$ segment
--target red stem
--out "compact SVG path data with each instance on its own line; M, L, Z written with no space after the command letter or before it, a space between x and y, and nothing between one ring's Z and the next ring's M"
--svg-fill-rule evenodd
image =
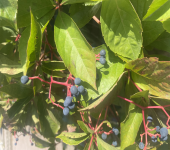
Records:
M93 134L91 138L91 139L88 150L90 150L91 146L94 136Z

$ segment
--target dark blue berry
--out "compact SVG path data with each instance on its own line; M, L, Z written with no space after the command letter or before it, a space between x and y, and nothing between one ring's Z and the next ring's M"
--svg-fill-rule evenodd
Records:
M81 79L79 78L75 78L74 82L76 85L80 85L81 81Z
M83 93L80 94L85 95L86 95L87 91L86 88Z
M106 52L103 48L100 52L101 57L102 56L105 56L106 54Z
M156 131L159 132L160 132L160 127L158 126L156 126Z
M166 127L164 127L160 129L161 138L163 138L167 136L168 135L168 131Z
M112 145L116 147L117 145L117 141L114 141L113 140Z
M154 119L150 116L148 116L147 119L148 122L152 122L153 120Z
M105 58L105 56L100 56L100 58Z
M70 108L68 109L74 109L75 107L75 103L72 102L68 107Z
M69 110L66 106L63 110L63 113L66 117L69 113Z
M107 134L103 133L102 134L102 139L105 140L107 139Z
M22 84L26 84L29 80L29 77L27 76L22 76L21 78L21 82Z
M157 141L157 137L152 136L151 138L152 142L156 143Z
M117 128L113 128L112 130L116 136L117 135L119 134L119 130Z
M67 107L71 104L73 97L67 96L64 102L64 107Z
M31 143L31 147L32 146L35 144Z
M106 63L106 59L102 57L101 56L99 60L102 65L104 65Z
M77 87L76 86L72 86L70 89L71 93L74 95L76 95L78 91Z
M84 91L85 90L83 86L82 85L78 87L78 91L82 94Z
M17 144L18 143L15 143L15 147Z
M17 141L20 139L16 138L16 142Z
M144 149L144 143L142 142L139 143L139 148L142 149Z
M77 94L73 95L74 97L78 97L80 93L78 91Z
M161 136L160 141L166 141L168 138L168 136L164 136L166 137L162 137Z

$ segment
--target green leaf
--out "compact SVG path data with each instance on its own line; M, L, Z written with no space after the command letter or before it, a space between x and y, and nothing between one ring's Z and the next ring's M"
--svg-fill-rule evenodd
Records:
M62 4L67 5L68 4L81 3L87 2L98 1L103 1L101 0L62 0Z
M170 19L168 19L163 22L163 26L166 31L170 33Z
M84 4L75 4L71 5L70 9L69 10L70 15L71 17L78 26L80 28L81 28L87 24L98 11L100 9L101 5L101 3L99 3L93 6L87 6Z
M72 133L68 132L63 132L58 136L55 138L59 138L65 143L71 145L77 145L81 143L86 140L86 139L90 136L85 133L74 133L70 132Z
M43 148L50 147L50 143L46 141L41 139L35 135L33 133L32 135L32 139L35 143L35 146L41 148Z
M55 41L57 48L58 51L66 66L73 75L80 78L84 81L88 82L95 90L96 88L95 79L96 79L95 54L92 52L92 48L87 42L81 33L76 25L73 21L69 16L62 12L59 12L55 22L55 26L54 31Z
M135 106L135 108L129 112L128 118L127 118L124 123L123 121L121 124L121 149L124 149L129 146L133 144L134 143L139 129L142 122L142 111L139 107Z
M60 123L49 108L48 107L47 103L45 102L46 98L47 97L43 94L39 95L38 98L37 106L39 117L40 123L42 134L46 137L54 137L56 133L57 135L59 128L60 130Z
M154 41L154 42L149 45L151 47L154 49L155 48L156 49L165 51L170 52L170 45L169 41L170 37L170 33L164 32Z
M132 78L133 80L137 85L138 86L142 89L145 90L149 90L149 93L156 96L167 99L170 99L170 93L169 95L170 89L169 91L170 86L169 83L165 82L167 81L163 82L157 81L150 79L144 77L132 72Z
M12 29L5 27L0 27L0 34L1 32L0 41L0 50L6 45L10 42L15 40L16 35L14 31Z
M6 66L0 65L0 72L4 74L12 75L16 75L22 73L23 69L22 70L22 66L16 65L10 65Z
M91 133L91 134L95 132L89 128L83 121L79 121L79 119L77 122L82 130L86 133Z
M43 72L51 76L59 78L67 77L68 76L60 71L56 71L48 70L47 68L43 67L42 68Z
M150 8L149 8L147 13L143 18L144 21L163 21L169 18L170 18L170 8L169 10L170 5L170 1L168 0L154 0L150 6Z
M36 17L36 19L39 19L46 15L51 10L54 8L53 3L49 0L23 0L25 1L21 0L18 0L18 7L17 20L17 24L18 28L24 27L30 25L30 11L29 11L31 7L32 12Z
M0 54L0 66L3 67L7 67L9 65L20 65L16 62L15 62L8 58L4 55Z
M58 61L52 60L54 61L43 61L42 63L42 67L49 69L47 70L58 71L65 70L66 68L63 62L64 61Z
M98 149L101 150L117 150L114 146L110 145L104 141L97 135L97 139Z
M130 0L136 11L141 21L142 19L147 12L147 11L149 8L149 7L153 0L141 0L143 1L139 0Z
M26 75L28 69L31 62L34 62L39 60L40 53L41 51L42 37L41 28L39 24L34 17L31 11L30 10L31 18L31 30L30 35L27 46L27 56L26 65L26 69L24 69L24 75Z
M161 32L162 34L165 30L163 27L163 26L161 22L154 21L150 21L148 22L144 22L142 23L143 27L143 45L145 46L150 44L159 37L160 34L161 36Z
M149 96L148 98L149 92L149 90L145 90L147 91L138 92L134 94L129 98L131 99L135 99L142 98L142 97L146 99L148 102L149 100Z
M168 82L166 83L170 82L169 79L169 74L170 74L168 70L169 70L170 66L170 62L168 61L158 61L158 58L154 57L149 57L151 58L144 57L146 58L138 59L137 59L126 64L126 68L129 69L130 69L135 72L146 78L158 81Z
M87 135L86 133L81 133L67 132L62 132L59 136L55 137L58 138L62 136L63 136L70 138L74 138L72 139L76 138L80 138Z
M16 20L17 4L17 0L1 0L0 3L0 26L8 26L13 28L16 29Z
M18 48L20 60L22 67L24 68L25 63L26 65L27 51L27 44L29 39L30 33L30 26L28 26L22 33L22 35L20 39L19 38L19 43Z
M124 73L122 73L119 78L118 80L113 86L110 90L100 97L94 102L86 107L79 110L80 111L89 111L87 110L98 112L96 111L100 111L108 105L112 103L111 98L113 101L114 97L117 97L117 95L124 84L124 79L123 77Z
M33 90L29 87L25 85L19 84L17 84L13 83L15 84L10 84L2 87L1 89L0 87L0 91L5 93L8 94L14 98L18 98L21 99L26 97L30 95L33 95Z
M20 112L30 101L33 97L33 95L30 95L24 98L18 99L12 106L8 111L8 115L11 119L12 118Z
M103 1L102 4L101 17L100 17L102 33L104 37L105 43L109 46L111 50L119 55L132 59L132 60L137 59L140 53L141 48L142 44L142 37L141 32L142 34L142 28L141 23L133 7L129 1L125 0L118 0L120 1L114 0L106 0L108 1Z

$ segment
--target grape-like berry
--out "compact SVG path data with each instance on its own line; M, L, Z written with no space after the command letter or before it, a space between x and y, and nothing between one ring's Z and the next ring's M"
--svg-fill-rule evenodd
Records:
M152 142L156 143L157 141L157 137L152 136L151 138Z
M80 94L85 95L87 92L86 88L83 93Z
M117 145L117 141L114 141L113 140L112 145L116 147Z
M147 121L152 122L153 120L154 119L150 116L148 116L147 119Z
M164 127L160 129L161 138L163 138L167 136L168 135L168 131L166 127Z
M35 144L31 143L31 147L32 146Z
M73 97L67 96L64 102L64 107L66 107L70 105L72 101Z
M69 113L69 110L66 106L63 110L63 113L66 117Z
M106 140L107 136L107 134L103 133L102 134L102 139L105 140Z
M159 132L160 132L160 127L158 126L156 126L156 131Z
M99 60L102 65L104 65L106 63L106 59L102 57L101 56Z
M29 77L27 76L22 76L21 78L21 82L22 84L26 84L29 80Z
M76 86L72 86L70 89L71 93L74 95L76 95L78 91L77 87Z
M15 143L15 147L17 144L18 143Z
M76 85L80 85L81 81L81 79L79 78L75 78L74 82Z
M68 109L74 109L75 107L75 103L72 102L68 107L70 108Z
M117 128L113 128L112 130L116 136L117 135L119 134L119 130Z
M77 94L73 95L74 97L78 97L80 93L78 91Z
M16 142L17 141L20 139L16 138Z
M167 136L160 138L160 141L166 141L168 138L168 136Z
M139 148L142 149L144 149L144 143L142 142L139 143Z
M102 56L105 56L106 54L106 52L103 48L100 52L101 57Z
M82 85L78 87L78 91L81 93L83 93L85 89L84 88Z

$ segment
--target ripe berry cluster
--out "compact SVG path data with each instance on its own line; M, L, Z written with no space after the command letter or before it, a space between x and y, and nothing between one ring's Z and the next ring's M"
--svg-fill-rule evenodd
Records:
M147 122L146 129L149 130L156 130L157 133L156 134L152 134L148 132L146 133L151 137L151 141L154 143L158 142L157 141L157 139L158 137L160 141L166 141L168 138L168 129L165 127L159 128L161 127L157 126L153 129L149 129L148 126L148 124L152 122L153 120L154 119L150 116L147 117ZM144 149L145 146L143 142L142 143L142 139L140 143L139 142L139 147L140 149ZM143 135L142 133L141 138Z
M106 63L105 54L106 56L106 51L105 50L101 50L100 53L100 60L99 60L101 64L105 65L104 64Z
M73 101L72 103L73 97L76 97L80 94L85 95L87 91L85 89L82 85L80 85L81 83L81 79L79 78L75 78L74 83L75 85L72 85L70 89L70 91L72 95L73 96L67 96L64 102L64 106L65 108L63 109L63 113L66 117L69 113L69 109L73 109L75 108L75 104ZM74 86L76 85L79 85L77 89L77 86Z
M96 55L96 57L100 57L100 59L96 58L96 60L100 60L99 61L103 66L106 62L106 57L105 59L106 51L103 49L102 49L99 54Z

